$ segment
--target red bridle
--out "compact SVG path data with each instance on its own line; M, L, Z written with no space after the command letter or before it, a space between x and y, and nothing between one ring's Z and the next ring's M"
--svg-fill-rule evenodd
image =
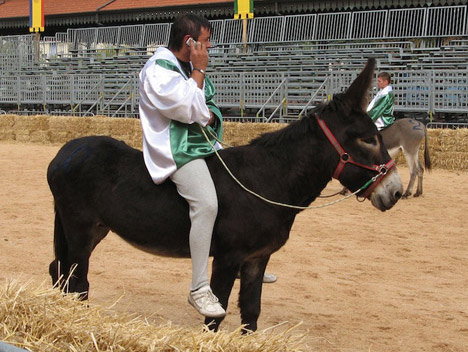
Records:
M391 159L385 164L368 166L354 161L352 157L347 153L344 150L340 144L336 139L323 120L319 118L318 114L314 114L319 125L326 136L332 145L338 153L340 157L340 160L334 172L333 177L338 180L341 173L346 165L346 164L350 163L363 168L371 170L377 173L377 175L367 182L361 189L366 189L362 196L362 197L367 198L387 174L390 169L396 165L393 159Z

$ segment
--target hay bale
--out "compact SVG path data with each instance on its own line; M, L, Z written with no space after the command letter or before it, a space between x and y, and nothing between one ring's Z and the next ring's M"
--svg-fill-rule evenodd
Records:
M242 123L226 122L224 128L224 141L228 144L234 146L244 145L248 143L262 134L270 132L275 131L286 126L285 124L275 123Z
M264 352L283 351L302 351L303 335L293 335L293 327L277 334L272 328L245 336L240 336L240 328L232 332L221 331L216 333L210 332L206 328L192 329L179 327L169 322L162 324L156 324L143 317L127 314L119 314L103 307L80 302L72 295L64 296L59 290L45 287L44 284L36 287L30 283L22 284L17 281L9 281L0 290L0 340L16 346L34 351L201 351L237 351L260 351Z
M89 128L88 135L110 135L111 124L113 123L113 118L102 116L96 116L94 117L89 117L85 118L89 121Z
M13 127L15 123L16 115L0 115L0 140L14 140L14 135L13 131L14 131Z
M8 129L0 128L0 141L13 141L15 138L15 136L12 130L10 129Z
M431 156L431 160L434 167L452 170L464 171L468 170L468 129L464 128L458 129L428 129L429 137L429 145Z
M141 149L142 141L142 131L139 119L125 118L111 118L103 116L85 117L55 116L32 116L0 115L0 140L14 140L25 143L62 144L74 138L91 135L107 135L123 141L135 148ZM433 167L454 170L468 170L468 129L429 129L429 145ZM242 123L226 122L224 130L224 141L227 145L236 146L248 144L252 140L262 134L284 128L285 124L273 123ZM405 158L401 154L396 158L397 164L405 164ZM424 157L421 150L420 158ZM423 150L424 142L421 147Z
M6 120L1 119L3 127L2 130L4 137L6 137L7 129L11 130L8 134L11 139L14 140L27 143L32 142L42 143L43 142L42 138L47 135L49 129L48 122L48 117L43 115L29 116L24 116L24 118L14 115L6 115Z
M0 115L0 129L5 128L12 128L15 122L17 115Z
M48 130L44 130L46 131L31 131L29 135L29 141L27 142L41 144L46 144L50 143L50 134Z
M83 117L55 116L49 116L49 143L58 143L62 144L72 139L88 135L90 130L90 122L89 118Z
M117 139L124 141L132 147L141 148L142 141L141 132L141 124L139 119L129 118L114 118L111 124L110 133L109 135Z

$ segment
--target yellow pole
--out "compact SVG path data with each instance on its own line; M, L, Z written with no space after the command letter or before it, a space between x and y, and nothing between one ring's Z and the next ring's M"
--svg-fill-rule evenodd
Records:
M37 63L41 62L40 61L40 34L37 30L37 32L35 32L35 45L34 43L35 49L35 54Z
M247 53L247 18L243 18L243 35L242 33L243 41L243 52L246 53Z

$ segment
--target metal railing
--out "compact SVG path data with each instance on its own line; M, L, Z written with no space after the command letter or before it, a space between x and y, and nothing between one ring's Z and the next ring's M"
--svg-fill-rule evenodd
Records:
M396 97L395 111L468 113L468 69L466 49L467 45L467 5L332 13L267 17L259 17L248 21L249 63L246 56L241 56L242 30L241 22L234 20L214 20L212 38L219 45L213 49L213 57L227 67L232 63L232 70L209 72L218 91L217 102L221 108L239 108L242 114L247 109L258 109L257 117L269 121L274 117L265 115L265 111L272 110L284 117L292 107L302 115L317 96L310 98L310 94L331 94L344 90L355 77L364 56L343 58L343 51L368 47L367 55L379 55L378 66L386 65L393 78ZM40 44L40 60L37 59L37 46L32 35L0 37L0 104L15 105L19 107L40 106L45 110L52 106L63 105L72 107L71 113L91 113L107 111L111 115L136 114L138 102L138 86L121 80L123 66L126 74L134 74L157 46L167 44L171 23L128 26L70 29L65 33L57 33L55 37L44 37ZM436 38L453 37L460 48L461 56L441 60L459 59L462 63L459 70L428 69L437 54L430 53L427 66L420 58L425 53L416 51L414 43L403 38ZM418 57L416 65L421 69L397 69L399 59L405 64L411 61L405 56ZM263 73L258 68L259 50L266 52ZM318 51L322 51L304 64L295 57L305 56ZM324 71L327 75L326 88L317 89L324 79ZM99 84L102 80L111 83L110 87ZM300 75L298 79L292 78L293 74Z
M135 110L135 102L132 102L132 100L135 95L135 91L133 87L136 77L131 77L125 82L121 88L117 90L113 96L108 100L107 100L105 104L99 112L103 113L107 112L107 115L114 117L119 114L122 109L127 106L130 101L131 109L132 114ZM113 105L117 105L117 109L110 110ZM122 102L122 92L124 95L124 99Z
M427 129L428 128L448 129L468 128L468 123L460 123L440 122L430 122L426 124Z
M422 38L423 41L446 37L462 37L468 35L467 24L467 5L449 6L346 12L260 17L248 20L248 44L253 44L318 41L367 40L365 39L380 40L411 38ZM41 56L45 58L67 55L76 55L77 52L110 48L142 49L153 52L158 46L167 45L171 23L154 24L68 29L67 33L58 33L53 37L48 37L41 49ZM212 39L214 43L224 47L243 44L241 21L230 19L210 21L213 27ZM5 49L3 43L0 39L0 56ZM34 56L34 50L29 53L30 58Z
M87 99L87 98L93 94L93 93L98 92L98 99L96 99L94 103L91 104L91 107L89 107L85 114L91 113L92 109L100 102L101 102L103 97L102 94L99 94L100 89L99 89L102 84L102 77L100 77L100 80L92 87L85 94L80 101L75 104L72 102L70 102L71 110L72 114L78 112L76 111L80 111L81 107Z
M58 106L68 106L72 113L104 113L109 115L124 114L123 109L128 109L128 114L134 115L138 108L138 80L137 76L117 78L113 76L91 74L59 75L36 74L38 75L21 75L14 77L0 77L0 100L3 110L7 110L6 106L17 106L21 109L28 109L40 107L44 110L52 110ZM217 89L216 101L220 108L257 110L256 117L261 121L270 121L277 118L278 112L281 119L292 114L303 115L311 104L325 101L330 96L346 89L357 75L359 71L329 71L324 79L322 73L310 72L308 77L293 77L275 73L258 73L254 72L233 74L223 73L211 73L211 77ZM458 70L390 71L393 80L392 84L395 92L395 111L407 112L468 114L468 69Z
M289 78L284 78L277 88L275 89L256 114L256 118L260 123L260 116L264 122L270 122L278 110L280 114L279 118L281 119L283 115L283 111L282 106L283 108L287 95L287 90L286 86ZM267 107L271 107L273 99L280 100L280 102L272 112L269 117L265 118L265 112Z
M302 110L298 113L298 118L300 118L308 112L306 111L312 107L310 106L315 107L315 105L311 105L315 102L317 95L323 90L330 90L328 89L327 89L327 85L329 82L329 78L327 78L312 95L311 97ZM329 100L330 96L327 92L327 100L328 98Z

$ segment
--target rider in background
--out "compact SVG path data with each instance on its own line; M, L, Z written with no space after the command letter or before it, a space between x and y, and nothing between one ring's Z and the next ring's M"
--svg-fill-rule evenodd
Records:
M381 130L391 125L395 121L395 117L393 115L395 97L392 86L390 85L391 81L391 77L389 73L385 72L378 73L377 82L377 87L379 91L370 103L367 109L368 114L374 122L379 130Z

